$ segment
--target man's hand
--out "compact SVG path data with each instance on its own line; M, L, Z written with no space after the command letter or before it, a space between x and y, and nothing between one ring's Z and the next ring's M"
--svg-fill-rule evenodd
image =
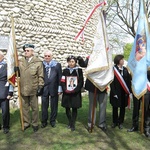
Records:
M18 77L20 77L20 70L18 66L15 66L14 69L15 74L17 74L18 71Z
M79 61L83 59L81 56L77 56L77 60Z
M38 86L37 94L35 95L40 96L43 94L43 86Z

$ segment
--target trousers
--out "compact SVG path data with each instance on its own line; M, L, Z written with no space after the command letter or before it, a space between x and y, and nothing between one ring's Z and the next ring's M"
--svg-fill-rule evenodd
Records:
M53 124L57 121L56 120L58 109L58 95L53 96L49 96L50 95L46 96L42 96L42 123L47 123L48 117L48 109L50 104L51 113L50 111L50 123Z
M38 97L35 95L31 96L22 96L23 112L24 127L25 126L31 125L30 124L31 122L32 126L38 126L39 116L39 112L38 101ZM30 115L30 106L32 110L32 114L30 118Z
M5 99L0 99L0 106L2 110L2 114L3 128L5 128L9 129L10 116L10 112L9 109L10 111L9 104L9 100Z
M106 125L106 114L107 98L107 93L97 93L96 98L96 107L98 108L99 112L99 121L98 126L101 127L105 127ZM93 92L89 92L89 105L88 120L88 126L90 126L92 122L92 113L94 98L94 94ZM94 115L94 119L93 124L95 124L96 120L96 109L95 107ZM98 103L98 107L97 105Z

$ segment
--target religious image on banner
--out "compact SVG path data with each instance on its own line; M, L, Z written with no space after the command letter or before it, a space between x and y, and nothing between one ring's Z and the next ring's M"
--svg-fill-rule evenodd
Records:
M143 34L137 34L136 41L136 48L135 55L135 59L138 61L146 55L146 41L145 34L141 35Z

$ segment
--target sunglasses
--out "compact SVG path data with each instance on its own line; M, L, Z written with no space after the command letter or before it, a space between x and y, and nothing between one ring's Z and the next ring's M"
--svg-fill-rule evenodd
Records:
M25 52L29 52L31 50L24 50Z
M49 55L44 55L44 57L52 57Z

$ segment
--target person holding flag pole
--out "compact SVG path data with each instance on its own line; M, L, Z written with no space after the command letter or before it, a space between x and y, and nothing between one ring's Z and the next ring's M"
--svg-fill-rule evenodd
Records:
M99 122L98 127L104 131L106 131L107 127L106 122L106 115L107 95L107 87L112 81L114 77L112 59L112 52L109 47L109 44L106 29L106 25L102 11L100 10L99 16L98 17L99 21L97 27L96 33L94 37L93 44L94 42L93 50L90 56L86 58L85 62L81 56L77 57L78 61L78 62L81 67L86 67L85 72L87 79L85 85L85 89L89 91L89 105L88 126L88 131L92 132L92 130L95 124L96 118L96 104L98 100L99 106ZM93 10L94 10L102 5L102 6L106 4L105 0L103 2L96 5ZM79 34L75 37L77 38L82 34ZM89 16L91 17L91 13ZM89 19L90 18L86 19L89 20Z
M106 114L107 98L107 90L105 89L104 91L100 91L89 79L86 79L85 88L88 92L89 100L89 105L88 122L88 131L91 132L92 132L92 130L95 124L96 120L96 111L97 101L99 104L99 123L98 127L102 129L104 131L106 131L107 128L106 123ZM80 66L86 68L88 64L89 58L88 56L84 62L83 58L80 56L78 56L77 59Z
M132 120L134 123L134 118L138 118L135 120L138 121L139 107L140 103L141 102L137 103L137 100L142 100L142 108L141 127L141 133L143 133L144 117L144 97L147 91L147 85L148 81L147 76L147 72L150 68L150 36L149 25L147 17L147 13L145 8L145 4L144 0L141 0L140 3L140 11L138 21L138 25L136 34L133 45L132 50L129 57L127 67L131 73L132 77L132 92L136 99L133 101L134 103L133 113ZM126 131L131 132L136 131L138 130L138 126L132 126L132 128Z

